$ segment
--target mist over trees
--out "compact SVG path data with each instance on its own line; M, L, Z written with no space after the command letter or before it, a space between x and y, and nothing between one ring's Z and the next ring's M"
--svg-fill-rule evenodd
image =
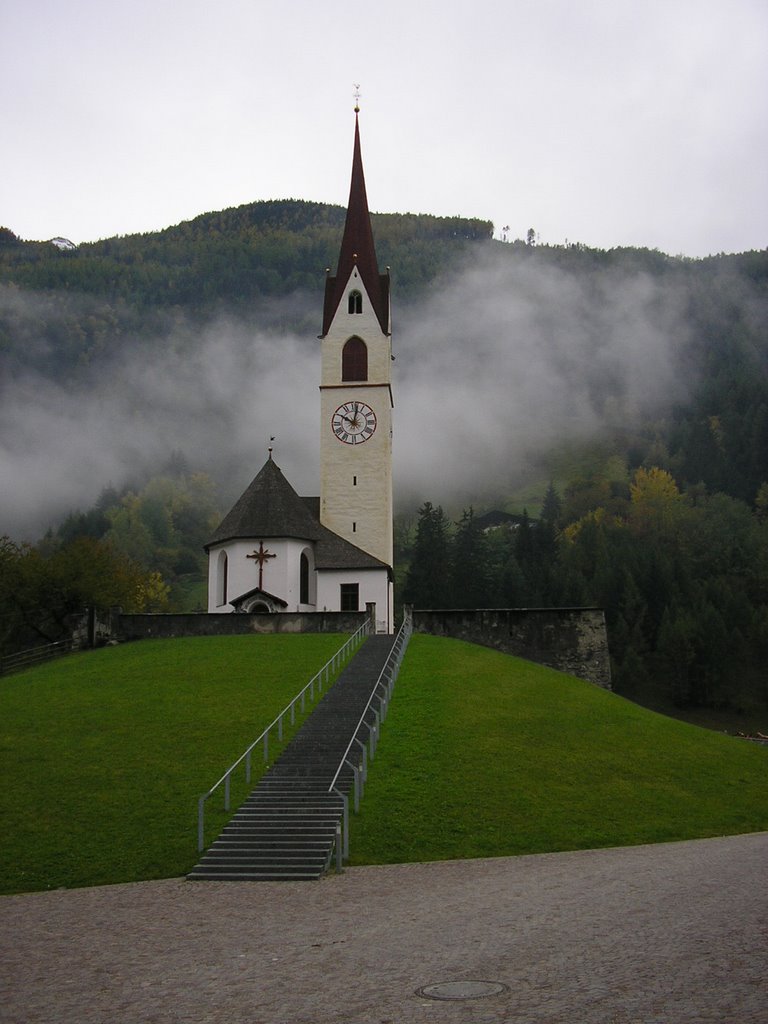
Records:
M655 693L679 704L768 704L759 666L768 648L768 251L689 260L653 251L495 241L489 222L412 215L373 215L379 263L394 268L396 565L399 595L423 607L594 604L605 607L617 689L630 695ZM204 542L216 520L259 468L270 436L277 434L276 456L299 493L317 493L317 347L324 269L335 265L345 211L341 208L286 199L208 214L161 232L106 240L66 251L0 230L0 529L20 565L26 539L44 561L87 539L163 582L170 609L202 607ZM494 508L515 516L512 525L488 528L483 514Z

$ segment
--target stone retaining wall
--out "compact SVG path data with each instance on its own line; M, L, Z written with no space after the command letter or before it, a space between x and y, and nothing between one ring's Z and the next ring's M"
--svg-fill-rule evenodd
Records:
M585 679L607 689L612 688L607 636L603 610L594 608L550 608L539 609L413 610L414 631L465 640L494 648Z
M602 609L588 608L417 610L413 612L414 631L461 639L487 646L581 677L607 689L611 687L610 663L604 615ZM253 614L212 613L126 614L114 609L102 631L120 640L276 633L328 632L351 634L363 624L369 612L336 612Z
M121 640L133 640L151 638L172 638L188 636L216 636L276 633L333 633L350 634L356 631L368 617L366 612L335 612L256 614L211 613L126 614L112 611L109 630L111 635Z

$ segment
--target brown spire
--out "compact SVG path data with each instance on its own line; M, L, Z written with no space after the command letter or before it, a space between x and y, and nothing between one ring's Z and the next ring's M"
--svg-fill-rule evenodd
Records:
M327 278L323 320L323 337L328 330L347 287L352 270L356 267L371 301L383 332L388 334L389 280L388 275L380 275L378 267L367 199L361 152L358 117L356 108L356 118L351 185L345 225L336 276Z

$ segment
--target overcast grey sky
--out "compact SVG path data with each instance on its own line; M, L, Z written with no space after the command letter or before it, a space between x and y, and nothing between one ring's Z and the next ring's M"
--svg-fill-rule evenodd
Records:
M0 88L3 99L0 222L26 239L66 236L76 242L162 228L205 212L259 200L292 197L344 204L347 198L353 123L353 82L361 85L361 131L371 209L486 218L520 238L533 226L543 242L580 241L593 246L641 245L693 256L766 247L768 243L768 5L765 0L457 0L390 0L385 4L306 0L137 0L120 5L94 0L0 0Z

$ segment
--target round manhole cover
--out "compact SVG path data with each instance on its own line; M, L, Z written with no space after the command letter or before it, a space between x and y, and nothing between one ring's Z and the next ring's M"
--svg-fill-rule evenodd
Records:
M466 981L445 982L427 985L416 990L418 995L433 999L444 1000L468 1000L498 995L509 990L507 986L498 982L470 980Z

